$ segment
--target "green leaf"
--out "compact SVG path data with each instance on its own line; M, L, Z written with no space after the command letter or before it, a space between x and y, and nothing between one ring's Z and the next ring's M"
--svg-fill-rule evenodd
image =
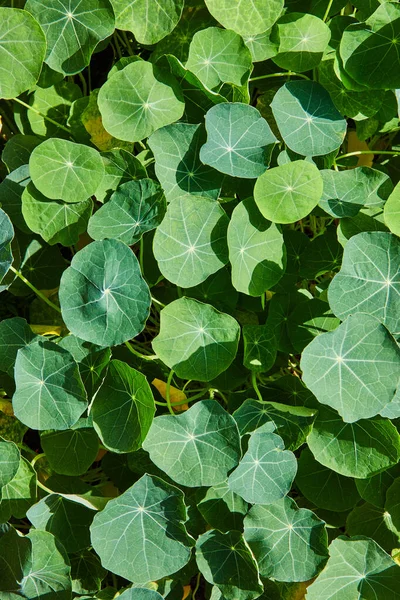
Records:
M254 196L257 206L264 217L275 223L292 223L306 217L318 203L321 197L323 189L323 181L317 168L314 164L304 161L294 161L271 169L259 177L254 188Z
M100 185L96 191L96 199L100 202L105 202L109 200L112 193L116 191L119 186L134 179L138 179L147 177L146 169L141 163L138 158L134 156L129 152L121 148L117 148L106 152L102 152L101 154L105 169L105 173Z
M154 398L146 378L143 374L130 367L125 363L118 360L111 360L105 379L96 394L90 409L90 414L93 419L93 425L104 445L109 449L115 452L132 452L140 448L150 428L155 411ZM110 405L110 398L114 399Z
M0 369L6 372L12 378L14 374L14 366L18 350L27 346L34 340L38 338L37 337L27 323L26 320L20 317L15 317L10 319L6 319L0 322Z
M264 589L259 577L257 564L249 547L240 532L232 531L225 533L215 530L211 530L199 536L196 545L196 559L198 567L206 580L216 586L226 600L251 600L259 597Z
M242 36L245 43L251 53L253 62L260 62L272 58L277 54L279 43L273 39L271 34L272 28L262 33L254 35L244 34Z
M383 549L390 552L392 549L397 547L400 540L400 532L396 530L389 511L382 508L378 508L365 502L364 504L357 506L351 511L346 520L346 531L349 536L363 535L373 539Z
M239 291L252 296L259 296L272 287L281 279L286 265L286 252L282 234L279 227L263 218L258 209L256 204L252 198L248 198L237 205L234 209L228 229L228 235L229 259L232 266L232 284Z
M277 347L275 336L275 331L271 330L268 325L245 325L242 330L244 342L244 356L243 363L246 368L257 373L269 371L276 361Z
M60 285L59 296L63 319L71 332L84 340L100 345L117 345L138 335L143 329L149 313L150 295L148 287L141 275L139 264L135 256L128 246L117 240L94 241L74 255L70 267L64 271Z
M22 202L21 200L23 191L30 181L29 170L29 166L25 163L7 175L0 184L0 205L4 211L9 217L14 226L25 233L29 233L30 230L26 223L22 214ZM4 161L4 151L1 159ZM29 162L29 157L27 159Z
M233 3L229 0L205 0L207 7L214 18L224 27L228 29L232 29L241 35L254 35L262 33L271 27L280 15L283 9L283 0L269 0L267 5L261 0L243 0Z
M384 209L384 217L385 223L392 233L400 237L400 200L399 198L400 186L398 183L390 195L385 204Z
M400 528L400 504L399 499L400 481L399 477L394 480L392 484L388 489L386 494L385 509L391 514L393 519L393 523L396 528Z
M181 16L184 4L184 0L165 0L161 3L150 0L111 0L115 15L116 22L115 26L119 29L131 31L139 43L147 45L155 44L174 30Z
M137 586L126 589L121 595L123 600L161 600L164 598L158 592L152 589L136 587Z
M184 105L181 92L174 78L148 62L140 60L128 65L116 73L101 87L98 98L98 102L104 126L107 132L119 139L132 142L139 141L150 135L159 128L179 120L183 116Z
M14 98L34 86L39 77L46 50L46 42L44 34L39 24L28 12L13 8L0 8L0 98Z
M31 550L31 544L29 539L20 535L10 524L0 528L0 566L2 577L0 584L0 592L4 597L11 600L20 598L20 583L23 578L23 565L29 561Z
M169 415L156 417L143 444L143 448L149 453L151 461L178 484L190 487L210 486L223 482L226 478L228 472L238 464L241 454L239 433L234 419L214 400L205 400L195 404L181 415Z
M284 449L284 444L282 438L266 429L268 423L251 434L247 451L240 462L238 467L231 473L228 479L228 483L231 490L236 493L249 503L258 504L270 504L283 497L289 492L297 470L297 462L293 453Z
M380 548L376 542L363 536L358 536L350 539L343 536L340 536L330 544L330 557L326 567L316 580L307 589L308 600L332 600L342 598L357 597L364 600L373 597L379 600L395 600L400 580L400 570L389 555Z
M76 203L86 200L95 193L104 175L104 167L99 153L95 150L86 146L65 140L53 138L45 141L34 149L31 155L29 163L31 177L34 185L46 197L52 199L60 199L66 202Z
M394 376L400 363L400 349L385 327L374 317L361 313L348 317L335 331L322 334L316 337L304 350L301 361L304 382L322 404L326 404L337 410L345 422L352 422L377 415L394 397L399 380Z
M88 227L88 234L95 240L101 240L107 238L117 239L129 245L136 243L146 231L150 231L158 226L162 220L166 209L166 202L160 185L149 179L142 179L138 181L129 181L120 185L112 195L109 201L97 211L93 215L90 219Z
M317 575L322 569L328 558L328 539L324 521L320 520L312 511L302 508L298 508L295 502L288 496L266 506L255 506L251 508L244 521L244 536L252 551L258 563L261 575L278 581L293 582L307 581Z
M153 252L158 264L159 269L166 279L181 287L191 287L199 284L206 280L208 276L220 270L228 261L228 251L226 239L226 234L229 221L225 212L218 202L208 198L185 195L174 199L169 205L165 216L155 233L153 244Z
M146 583L174 573L186 565L190 557L190 548L194 541L189 537L183 523L186 519L186 510L183 500L183 492L156 477L145 475L119 497L109 501L105 509L95 516L91 529L92 545L99 556L104 567L121 576L136 583Z
M323 180L323 193L318 205L329 214L334 217L338 218L355 216L363 206L364 202L364 188L363 181L359 179L357 169L345 171L337 171L324 169L320 172Z
M210 381L226 370L233 361L237 353L240 330L239 323L230 315L217 311L213 306L185 297L172 302L160 312L160 332L152 342L154 351L167 366L175 371L178 377L185 379L195 379L199 381Z
M13 397L13 406L15 414L19 420L30 428L42 430L49 429L63 430L71 428L87 408L86 395L79 373L78 367L70 353L52 342L38 340L18 350L15 366L16 391Z
M375 417L348 424L344 423L337 413L329 408L321 406L307 441L309 448L318 462L344 476L364 479L372 476L396 464L400 457L400 437L396 428L389 420L379 417Z
M40 139L34 136L28 135L16 134L9 139L4 147L1 158L8 168L10 173L18 168L28 164L30 155L34 148L41 143Z
M82 595L85 594L92 594L98 592L100 589L102 581L106 578L107 572L101 565L100 561L96 555L89 551L85 550L70 557L71 567L72 591L76 594Z
M231 30L227 30L215 27L210 27L195 33L189 47L189 53L186 68L194 73L207 88L218 91L219 86L223 83L231 83L238 86L246 84L252 68L252 58L249 50L240 35Z
M337 150L343 142L346 132L346 122L335 107L328 93L320 84L310 81L292 81L283 85L275 95L271 105L272 111L280 132L287 146L296 153L305 156L321 156Z
M277 141L268 124L256 108L237 102L220 104L213 107L206 113L205 124L207 132L207 141L200 149L200 160L221 172L232 176L253 179L263 174L268 166L272 150Z
M49 118L61 125L66 125L72 103L83 96L80 87L75 83L71 83L67 81L61 81L52 86L44 88L38 87L29 98L29 104L34 110L27 109L26 116L31 131L38 136L55 137L65 138L67 134L64 130L47 119Z
M400 335L400 321L397 301L400 290L400 272L399 268L400 254L400 243L397 237L389 233L379 232L364 232L352 237L346 245L341 270L331 283L328 293L329 303L335 315L342 319L356 312L364 312L377 318L386 326L393 335Z
M0 208L0 292L8 287L7 283L3 280L13 262L13 255L11 249L11 243L14 237L14 230L11 222L7 214Z
M363 499L377 507L384 507L386 498L387 491L396 478L400 476L400 463L372 477L365 479L357 479L356 482L357 490Z
M248 510L248 504L239 496L230 490L227 480L205 490L199 490L197 497L198 504L197 505L198 509L205 520L212 528L216 528L223 532L227 532L232 529L237 531L242 529L243 525L243 519Z
M160 128L150 136L148 143L154 155L155 161L155 172L164 190L168 202L187 193L192 195L210 198L214 200L218 198L221 187L223 176L217 171L201 163L199 157L199 150L205 141L205 132L203 126L184 123L176 123Z
M81 476L87 471L96 458L99 447L99 442L96 433L92 427L89 427L86 419L80 419L75 426L70 429L63 431L47 431L41 434L41 445L51 469L57 473L69 476Z
M18 469L13 479L1 488L0 497L0 523L7 522L12 516L18 519L24 518L28 509L35 502L37 497L36 476L36 472L28 461L24 457L20 457Z
M0 438L0 495L1 493L1 488L9 483L15 476L18 470L20 462L20 452L17 445L2 438Z
M55 71L68 75L72 75L81 71L88 65L92 54L99 42L113 34L115 22L112 7L108 0L45 0L28 0L24 8L36 18L46 35L47 47L45 62Z

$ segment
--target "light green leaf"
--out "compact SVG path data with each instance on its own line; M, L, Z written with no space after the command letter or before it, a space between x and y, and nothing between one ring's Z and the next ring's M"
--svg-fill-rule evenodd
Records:
M318 462L344 476L364 479L372 476L396 464L400 458L400 437L396 428L389 420L379 417L375 417L352 423L346 424L333 409L321 406L307 441L310 449Z
M288 496L266 506L253 506L244 520L244 536L252 551L258 563L261 576L279 581L294 582L307 581L317 575L322 569L328 558L328 539L324 521L320 520L312 511L302 508L298 508L295 502Z
M253 179L263 174L268 166L272 150L277 141L268 124L256 108L237 102L220 104L213 107L206 113L205 124L207 132L207 141L200 150L200 160L221 172L232 176Z
M283 10L283 0L269 0L267 5L263 0L236 0L233 2L230 0L206 0L206 5L213 17L227 29L232 29L241 35L254 35L262 33L271 27L278 18Z
M63 318L70 331L82 339L100 345L117 345L138 335L143 329L149 313L150 295L148 287L142 277L138 261L129 247L116 240L94 241L74 255L70 267L65 270L61 279L59 295Z
M46 42L44 34L39 24L28 12L18 9L1 7L0 12L0 98L14 98L34 86L39 77L46 51Z
M0 523L7 522L12 516L18 519L25 518L26 513L30 506L35 502L37 497L36 476L36 472L28 461L24 457L20 457L18 469L14 477L9 483L2 487L0 494Z
M13 406L16 417L30 428L42 430L49 429L63 430L71 428L87 408L86 395L79 373L78 367L70 353L52 342L39 340L19 349L15 364L15 371L16 391L13 397Z
M208 198L185 195L174 199L169 205L165 216L155 233L153 244L153 252L161 272L168 280L182 287L191 287L199 284L206 280L208 276L220 270L228 261L228 252L226 236L229 220L225 212L218 202Z
M216 586L226 600L252 600L260 597L263 587L259 577L257 564L249 547L240 532L232 531L225 533L215 530L211 530L199 536L196 545L196 559L198 567L205 579Z
M20 462L20 452L17 445L0 437L0 495L1 493L1 488L9 483L15 476L18 470Z
M211 487L206 490L199 490L197 497L197 505L198 509L205 520L212 528L216 528L222 531L227 532L232 529L237 531L242 530L243 524L243 519L248 510L248 504L239 496L230 490L227 480L223 482Z
M152 589L146 588L136 587L136 586L125 590L119 597L122 597L122 600L163 600L163 596L162 596L156 591Z
M255 504L270 504L286 495L290 489L297 471L297 462L293 453L284 449L284 444L282 438L264 428L269 427L268 423L251 434L247 451L240 462L238 467L231 473L228 479L228 483L231 490L241 496L245 501Z
M329 214L334 217L338 218L355 216L363 206L364 202L364 187L363 182L357 175L359 170L355 169L344 171L337 171L325 169L320 171L323 181L323 193L318 205Z
M286 252L282 234L279 227L263 218L252 198L247 198L236 206L232 214L227 236L230 262L232 266L232 282L235 288L239 291L252 296L259 296L276 284L283 275L286 264Z
M384 217L385 223L393 234L400 236L400 186L398 183L390 195L384 207Z
M212 306L186 297L170 302L160 313L160 332L152 342L154 351L165 364L176 372L178 376L184 379L194 379L198 381L210 381L228 368L233 361L237 353L240 330L239 325L235 319L229 315L218 311Z
M206 136L203 126L186 123L175 123L157 130L150 136L148 143L154 155L155 161L155 172L164 190L167 200L170 201L187 193L196 196L208 197L214 200L218 198L221 187L223 176L217 171L201 163L199 157L200 146L204 144Z
M400 349L385 327L374 317L361 313L351 315L334 331L319 335L306 347L302 355L301 364L304 382L322 404L326 404L337 410L345 422L353 422L377 415L394 397L400 377L395 375L400 365Z
M65 126L69 115L71 106L74 101L83 96L80 88L77 84L63 80L47 88L37 87L34 92L29 98L29 104L34 110L27 109L26 116L27 121L26 128L29 122L29 130L39 136L65 138L68 134L62 129L47 119L47 117Z
M151 45L156 43L170 33L176 26L181 16L184 4L184 0L143 0L111 0L115 15L116 22L115 26L119 29L131 31L134 35L139 44Z
M252 58L249 50L240 36L233 31L214 27L210 27L197 32L190 43L189 52L186 68L194 73L208 89L218 89L222 83L231 83L238 86L246 84L252 68Z
M45 141L34 149L31 155L29 163L31 177L34 185L45 197L52 199L60 199L66 202L76 203L86 200L95 193L104 175L104 166L100 155L95 149L69 141L53 138Z
M13 226L7 214L0 208L0 292L8 288L7 282L3 281L13 261L13 257L11 249L11 243L14 237L14 231Z
M276 223L292 223L306 217L318 203L321 197L323 189L323 182L320 173L315 165L305 161L299 160L282 165L269 170L258 178L254 190L254 198L259 209L265 218Z
M129 245L138 242L144 233L157 227L161 222L166 210L166 202L160 185L148 178L137 181L129 181L119 186L107 203L94 213L89 222L88 233L93 240L101 240L107 238L117 239Z
M346 132L346 122L335 107L328 93L320 84L310 81L292 81L283 85L275 95L271 105L272 111L280 132L285 142L290 149L303 156L318 156L327 154L338 149L343 142Z
M121 576L138 584L160 579L177 571L186 565L190 558L190 548L194 541L189 537L183 524L186 519L186 510L183 499L183 492L156 477L145 475L119 497L109 501L105 509L95 516L91 529L92 546L99 556L104 567Z
M109 0L28 0L24 8L35 17L41 26L46 36L47 50L45 61L53 70L68 75L73 75L83 70L89 63L92 54L99 42L113 34L115 23L112 7Z
M43 141L34 136L29 135L15 134L6 143L1 156L2 161L6 164L10 173L15 170L29 163L29 157L34 148Z
M181 415L169 415L156 417L143 444L143 448L149 453L151 461L171 478L179 484L190 487L210 486L223 482L226 478L228 472L238 464L241 454L239 433L234 419L214 400L205 400L195 404Z
M27 323L26 320L20 317L16 317L9 319L5 319L0 322L0 369L6 372L12 378L14 374L14 365L18 350L27 346L37 337Z
M140 60L128 65L116 73L101 87L98 98L98 103L105 129L112 135L122 140L133 142L141 140L150 135L159 128L179 120L183 116L184 106L181 92L174 78L148 62Z
M117 148L106 152L102 152L101 154L105 169L105 173L100 185L96 191L96 199L100 202L104 202L108 201L112 193L121 185L129 181L147 177L147 173L145 168L136 156L121 148Z
M392 234L383 232L364 232L352 237L346 244L343 259L341 271L336 276L329 287L328 295L329 303L335 315L342 319L357 312L364 312L377 318L386 326L393 335L400 335L400 319L398 307L398 296L400 292L400 243L397 237Z
M68 430L62 431L47 431L41 434L41 445L45 454L50 467L55 473L71 476L79 476L84 474L89 468L96 458L99 447L99 442L96 433L92 427L89 427L86 419L80 419L75 426Z
M277 54L279 43L272 38L271 33L272 29L270 29L262 33L254 35L244 34L242 36L245 43L251 53L253 62L260 62L272 58Z
M277 346L275 336L275 331L271 330L268 325L245 325L242 329L244 344L244 354L243 363L245 367L254 372L267 372L275 363L277 351Z

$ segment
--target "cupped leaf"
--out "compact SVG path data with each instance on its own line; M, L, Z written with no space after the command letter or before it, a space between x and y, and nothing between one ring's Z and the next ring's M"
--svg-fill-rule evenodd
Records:
M244 521L244 536L252 551L258 563L261 575L278 581L295 582L307 581L317 575L323 568L328 558L328 539L324 521L320 520L312 511L302 508L298 508L295 502L288 496L266 506L255 506L251 508Z
M131 31L140 44L150 45L156 43L173 31L181 16L184 5L184 0L165 0L161 3L150 0L111 0L115 15L116 22L115 26L119 29Z
M63 318L70 331L82 339L100 345L117 345L136 336L142 331L149 313L150 295L148 287L142 277L138 261L129 247L117 240L105 240L93 242L75 254L70 267L65 270L61 279L59 295Z
M175 199L170 203L165 216L155 233L153 244L153 252L158 264L159 269L166 279L179 286L188 288L201 283L209 276L221 269L228 261L228 250L226 240L226 235L229 219L220 204L211 199L186 195Z
M129 245L136 243L146 231L150 231L159 225L164 215L166 208L166 202L160 185L150 179L145 178L138 181L129 181L120 185L112 195L109 201L97 211L93 215L90 219L88 227L88 234L95 240L101 240L107 238L117 239Z
M11 243L14 237L14 231L13 226L7 214L0 208L0 292L8 287L7 283L5 283L4 278L8 272L13 260L13 256L11 248Z
M243 523L243 519L248 510L248 504L239 496L230 490L226 480L205 490L199 490L197 497L198 502L197 507L206 522L213 528L226 532L233 529L238 531L242 529Z
M178 376L184 379L194 379L198 381L210 381L227 369L234 359L237 353L240 330L239 323L230 315L217 311L213 306L185 297L172 302L160 312L160 332L152 343L154 351L165 364L176 372Z
M55 473L70 476L81 476L87 471L96 458L99 447L99 442L96 433L93 428L89 426L86 419L80 419L75 426L70 429L63 431L47 431L41 434L41 445L45 454L50 467Z
M240 0L233 3L229 0L206 0L206 5L213 17L227 29L232 29L241 35L254 35L262 33L271 27L280 15L283 9L283 0L269 0L267 5L263 0Z
M286 264L286 252L283 237L279 227L263 218L256 204L251 197L239 203L234 209L228 229L227 239L229 250L229 259L232 266L232 284L239 291L252 296L259 296L272 287L280 280L283 275Z
M143 448L148 452L153 463L179 484L191 487L210 486L223 482L226 478L228 472L238 464L241 455L239 434L235 420L215 400L207 400L196 403L182 414L177 416L169 415L156 417L143 444Z
M10 99L18 96L35 85L39 77L46 51L46 42L44 33L38 22L27 11L14 8L0 7L0 98L6 98Z
M303 156L318 156L327 154L338 149L343 142L346 132L346 122L335 107L328 93L320 84L310 81L292 81L283 85L275 95L271 105L272 111L280 132L285 142L290 149Z
M109 501L105 509L95 516L91 529L91 541L105 568L129 580L139 584L158 579L176 572L188 563L193 542L185 530L186 510L183 499L183 493L177 488L166 483L157 477L145 475L119 497Z
M45 197L52 199L60 199L66 202L76 203L86 200L95 193L104 175L104 166L100 155L95 149L69 141L52 138L45 141L34 149L31 155L29 163L31 177L34 185Z
M25 319L19 317L15 317L10 319L5 319L0 322L0 369L6 372L12 378L14 374L14 366L18 350L27 346L37 337L29 326Z
M263 174L268 166L272 150L277 141L266 120L262 117L257 109L239 102L219 104L213 107L206 113L205 124L207 132L207 141L200 149L200 160L221 172L232 176L253 179Z
M184 105L181 92L174 78L150 63L143 60L139 60L127 65L123 70L117 72L101 87L98 98L98 103L105 129L112 135L119 139L132 142L139 141L150 135L156 130L180 119L183 115Z
M255 201L260 211L265 218L276 223L292 223L306 217L318 203L321 197L323 189L323 181L319 171L314 164L304 161L294 161L269 170L258 178L254 190Z
M1 488L9 483L15 476L18 470L20 462L20 452L16 444L8 441L0 437L0 495L1 493Z

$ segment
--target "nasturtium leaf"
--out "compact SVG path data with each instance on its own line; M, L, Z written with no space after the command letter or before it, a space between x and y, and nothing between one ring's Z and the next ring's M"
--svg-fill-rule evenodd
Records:
M206 5L213 17L227 29L231 29L242 35L254 35L262 33L271 27L278 18L283 10L284 4L283 0L269 0L267 5L263 0L235 0L235 3L228 0L206 0Z
M318 203L321 197L323 189L323 180L315 164L300 160L282 165L269 170L258 178L254 190L254 196L257 206L264 217L275 223L292 223L306 217Z
M400 319L398 307L398 298L400 291L400 243L397 237L391 233L379 232L363 232L353 237L346 243L341 270L329 286L328 295L329 303L335 315L342 319L357 312L362 312L372 315L381 321L393 335L400 335Z
M150 231L158 226L162 220L166 207L165 199L160 185L150 179L145 178L137 181L129 181L120 185L112 195L109 201L97 211L93 215L90 219L88 227L88 234L95 240L101 240L107 238L117 239L129 245L136 243L146 231Z
M337 232L333 227L325 231L323 235L318 235L311 243L308 249L303 252L300 256L300 264L299 273L301 277L308 279L314 279L328 272L338 270L342 260L343 250L337 239Z
M253 179L263 174L268 167L272 150L277 141L266 120L262 117L257 109L239 102L219 104L213 107L206 113L205 124L207 132L207 141L200 149L200 160L221 172L232 176L248 179Z
M231 531L224 533L217 530L211 530L199 536L196 545L196 559L199 570L207 581L215 585L221 592L225 600L252 600L261 596L263 590L263 586L259 577L258 567L254 557L248 545L239 531Z
M100 89L98 100L99 107L105 129L112 135L119 139L132 142L138 141L150 135L156 130L180 119L183 115L184 107L182 100L182 94L173 77L147 61L139 60L127 65L124 69L115 73Z
M238 204L234 209L228 229L227 237L229 252L229 259L232 266L232 284L240 292L253 296L259 296L276 284L283 275L286 264L286 254L283 236L279 227L264 218L252 198L248 198Z
M13 256L11 248L11 243L14 237L14 231L13 226L7 214L0 208L0 292L7 288L8 286L3 280L13 262Z
M115 21L111 3L107 0L48 0L44 3L40 0L28 0L24 8L35 17L46 35L47 47L45 62L55 71L68 75L73 75L83 70L89 63L92 54L98 43L113 34Z
M352 422L374 416L380 412L394 397L400 376L395 375L400 365L400 349L386 328L375 317L362 313L350 315L336 330L319 335L305 348L301 361L304 382L322 404L326 404L337 410L345 422Z
M181 16L184 5L184 0L165 0L161 3L150 0L110 0L114 10L116 22L115 26L119 29L131 31L140 44L150 45L156 43L164 38L176 27Z
M78 367L70 353L52 342L40 339L18 350L15 366L16 391L13 397L13 406L15 414L19 420L33 429L44 430L48 429L63 430L68 429L76 423L87 407L86 393L81 380Z
M29 539L20 535L20 533L10 525L0 526L0 570L2 577L0 583L0 594L5 597L11 600L20 598L20 583L23 578L23 565L29 562L31 551L31 545Z
M313 14L306 14L298 12L289 12L280 18L275 25L273 31L273 39L276 37L279 43L277 55L273 57L273 61L280 67L284 69L300 72L307 71L316 67L320 62L327 48L331 35L330 29L327 24Z
M389 489L396 478L400 477L400 464L398 464L393 467L381 472L376 475L366 479L357 479L356 482L357 489L362 498L369 503L381 508L385 506L386 494Z
M0 184L0 205L2 209L9 217L14 227L26 233L31 232L25 221L22 212L21 200L23 191L30 181L29 170L29 166L25 163L7 175Z
M307 581L317 575L322 569L328 558L327 535L325 524L310 510L297 507L296 503L288 496L268 505L252 507L244 520L244 536L256 559L262 576L267 578L271 577L278 581L293 582Z
M15 170L29 163L29 158L31 153L36 146L40 144L42 140L35 136L30 135L16 134L11 137L6 143L2 152L1 159L6 165L10 173Z
M71 476L81 476L87 471L96 458L99 447L99 443L97 435L93 428L89 426L85 419L81 419L70 429L63 431L46 431L41 434L41 445L45 454L50 467L54 472L64 475Z
M396 528L400 529L400 504L399 500L400 482L400 477L397 477L392 484L388 489L386 495L386 499L384 507L392 515L393 523Z
M230 366L237 353L240 330L239 324L233 317L217 310L211 305L202 303L190 298L183 297L168 304L160 313L160 332L152 343L154 351L167 366L175 371L178 377L200 381L211 381Z
M395 600L398 593L400 578L400 570L394 561L375 541L363 536L358 536L351 538L340 536L330 544L329 551L330 557L325 568L319 576L307 589L307 600L336 600L354 597L363 600L374 598L378 600Z
M268 325L244 325L242 329L244 344L244 354L243 363L245 367L254 372L265 372L271 369L276 360L277 348L275 333Z
M21 457L17 471L12 480L1 488L0 497L0 524L9 521L12 516L18 519L24 518L29 507L35 503L37 498L36 473L34 469L31 465L25 458Z
M55 137L65 138L68 134L61 128L66 125L72 103L83 96L80 87L76 84L63 80L54 85L46 88L37 87L33 93L29 98L29 104L34 110L27 109L26 115L31 131L38 136ZM59 123L61 127L57 127L57 123ZM52 123L48 118L52 119Z
M104 240L93 242L75 254L70 267L65 270L61 279L59 295L63 319L70 331L82 339L100 345L117 345L136 336L142 331L149 313L150 295L148 287L142 277L138 261L130 248L118 240Z
M238 531L242 529L243 523L243 519L248 510L248 504L239 496L230 490L227 480L221 483L213 486L205 490L200 490L197 497L198 501L197 507L206 522L213 528L226 532L233 529Z
M195 404L181 415L169 415L156 417L143 444L143 448L149 453L151 461L171 478L179 484L190 487L210 486L223 482L226 478L228 472L238 464L241 454L239 434L235 420L214 400L205 400Z
M329 408L321 406L307 441L309 448L318 462L344 476L365 479L396 465L400 458L400 436L394 425L387 419L377 417L361 420L355 423L345 423L335 411Z
M93 209L93 203L91 198L75 203L67 203L60 200L50 200L38 191L31 181L25 189L22 195L22 214L26 223L30 230L40 235L48 244L53 245L59 243L65 246L71 246L77 243L80 235L86 231L89 219Z
M77 552L90 546L90 541L89 526L91 525L95 512L79 503L73 502L58 494L49 494L28 510L27 517L35 528L52 533L60 541L67 552L70 553Z
M236 307L238 299L238 293L231 284L231 273L228 267L225 267L214 274L210 276L202 283L200 285L185 289L184 296L195 298L200 301L209 303L219 310L229 309L233 309Z
M14 8L0 7L0 98L14 98L34 86L39 77L46 51L46 40L42 29L37 21L27 11Z
M251 434L247 451L237 467L229 476L228 483L231 490L236 493L249 503L258 504L270 504L286 495L290 489L297 471L297 460L291 451L285 450L282 438L268 430L269 424L266 424Z
M99 558L94 553L87 550L84 550L71 556L70 555L71 568L72 590L75 594L83 595L96 593L100 590L102 581L106 578L107 572L101 565Z
M208 89L217 89L223 83L230 83L240 86L246 83L252 68L252 59L251 54L240 35L231 30L224 29L217 27L211 27L197 32L191 41L186 68L193 72Z
M4 371L13 378L14 372L14 366L18 350L27 346L37 337L27 323L26 320L20 317L16 317L9 319L5 319L0 322L0 370Z
M334 217L338 218L355 216L364 204L364 182L357 177L357 169L342 171L338 171L327 169L320 171L323 182L323 192L318 205L329 214Z
M384 217L385 223L393 234L400 236L400 186L398 183L390 195L385 204L384 209Z
M58 199L68 202L76 203L86 200L95 193L104 175L104 166L100 154L94 149L84 145L51 137L35 148L31 155L29 163L31 177L34 185L45 197L52 199Z
M310 81L292 81L283 85L274 96L271 106L278 128L285 142L290 149L303 156L318 156L327 154L338 149L343 142L346 132L346 122L335 107L328 93L320 84Z
M193 541L187 534L184 524L186 513L183 492L156 477L145 475L132 486L117 498L110 500L104 510L96 514L91 529L92 546L99 556L104 567L119 575L138 584L160 579L177 571L186 565L189 560Z
M10 482L16 474L18 470L20 462L20 452L16 444L8 441L0 437L0 497L1 495L1 488Z
M380 547L389 552L394 548L396 548L400 540L400 533L396 528L393 523L390 511L383 508L379 508L368 503L364 503L357 506L350 512L346 520L346 531L347 535L352 536L362 535L372 539L379 544Z
M126 590L119 595L119 597L121 596L123 600L163 600L163 596L160 595L160 593L150 588L134 586Z
M327 331L331 331L336 329L340 323L339 319L335 317L329 308L328 303L317 298L311 298L311 299L294 307L288 318L287 327L289 333L289 337L296 351L300 353L315 337Z
M277 54L279 43L277 40L273 39L271 34L272 28L262 33L254 35L244 34L242 35L243 39L251 54L253 62L260 62L273 57Z
M166 279L181 287L191 287L201 283L224 266L228 261L228 252L226 236L229 220L225 212L219 203L209 198L186 195L174 199L169 205L165 216L155 233L153 244L153 252L158 264L159 269Z
M168 202L187 193L217 200L220 191L223 177L219 172L200 162L199 155L200 148L206 141L204 128L201 124L176 123L160 128L150 136L148 143L154 155L155 161L155 172L164 190Z
M302 452L298 461L298 470L296 478L296 484L302 494L314 505L320 508L337 512L345 511L351 509L359 502L360 498L355 482L352 478L343 476L332 470L325 467L316 461L308 448L305 448ZM366 480L356 480L363 483Z
M154 399L149 385L145 376L122 361L112 359L104 380L96 394L90 409L90 414L93 419L93 425L104 445L109 449L115 452L132 452L140 448L148 432L152 422L155 410Z
M146 169L135 155L134 157L130 152L121 148L116 148L109 151L104 151L101 154L105 169L105 172L102 180L96 191L96 199L100 202L104 202L109 200L113 192L121 185L129 181L147 177Z

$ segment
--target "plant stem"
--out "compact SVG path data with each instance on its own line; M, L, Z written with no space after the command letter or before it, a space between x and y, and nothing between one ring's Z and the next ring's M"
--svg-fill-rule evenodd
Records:
M288 72L283 72L264 75L248 79L250 83L251 82L270 78L281 77L285 77L296 76L307 80L311 79L305 75L298 73L290 71L286 71Z
M142 275L144 272L144 267L143 269L144 262L143 264L144 256L144 246L143 237L140 238L139 247L139 260L140 268Z
M168 409L171 414L175 416L175 413L173 409L171 404L170 393L170 389L171 383L174 373L173 369L171 369L170 373L169 373L166 385L166 389L165 393Z
M85 79L82 73L80 72L79 71L78 75L81 82L82 83L83 93L84 96L87 96L87 84Z
M122 38L123 38L125 42L126 48L130 56L133 56L134 54L129 40L127 35L126 31L122 31Z
M263 401L263 399L257 383L256 375L257 374L253 371L251 375L251 379L254 390L257 396L260 401Z
M30 110L34 112L38 115L45 119L66 132L70 135L71 135L71 130L67 127L61 124L49 117L45 115L30 105L26 103L18 98L13 98L14 101L20 104Z
M131 353L140 358L144 360L154 360L158 359L158 355L146 355L141 353L134 349L130 342L126 341L125 343L126 347L130 350Z
M41 454L36 454L34 458L32 460L30 464L34 468L35 463L43 457L45 456L45 453L39 453Z
M341 155L337 157L336 156L335 162L342 159L354 156L365 155L389 155L396 156L400 155L400 151L396 151L374 150L358 150L360 151L355 151Z
M192 593L192 600L196 600L196 596L197 592L199 589L201 578L201 573L199 572L196 579L196 583Z
M162 306L160 307L165 308L166 305L164 304L160 301L155 298L156 297L151 296L152 301L156 304Z
M37 486L41 488L43 490L50 494L54 494L54 491L45 486L38 478L36 482L37 484Z
M331 10L333 4L333 0L329 0L325 13L323 19L324 23L328 19L330 10Z
M11 265L10 270L20 278L35 294L45 302L52 308L58 312L61 313L61 311L60 307L55 304L48 299L45 295L28 281L21 272L17 270L12 266Z

